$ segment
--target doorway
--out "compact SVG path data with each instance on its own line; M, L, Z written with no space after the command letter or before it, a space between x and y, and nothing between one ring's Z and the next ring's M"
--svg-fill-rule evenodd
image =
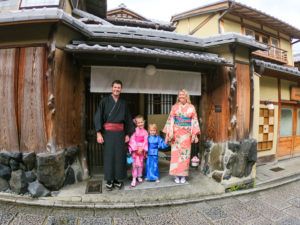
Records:
M145 128L147 129L148 123L156 123L161 136L163 135L162 130L170 112L172 106L176 101L177 95L161 94L149 94L127 93L122 93L121 97L126 100L132 117L134 117L139 114L143 115L146 121ZM97 109L98 105L102 98L111 93L96 93L88 92L86 98L86 137L87 153L89 172L91 176L99 175L103 173L103 152L102 145L98 144L96 140L96 132L94 128L94 115ZM200 96L190 96L192 104L194 105L197 111L198 115L200 110ZM196 155L199 151L199 145L193 144L192 149L191 156ZM171 152L163 152L167 159Z
M282 105L280 112L280 124L278 148L277 152L277 156L281 158L291 157L300 154L300 106L298 105Z

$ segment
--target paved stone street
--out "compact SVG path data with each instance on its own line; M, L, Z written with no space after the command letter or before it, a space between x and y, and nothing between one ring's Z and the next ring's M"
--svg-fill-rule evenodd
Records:
M81 209L53 207L28 206L5 203L0 203L0 224L27 225L31 224L58 225L62 224L67 225L87 225L91 224L110 225L138 225L142 224L147 225L175 224L182 225L187 224L191 225L212 224L241 224L245 225L274 224L300 224L300 180L292 183L265 191L228 198L185 205L134 209L97 209L93 208L87 209Z

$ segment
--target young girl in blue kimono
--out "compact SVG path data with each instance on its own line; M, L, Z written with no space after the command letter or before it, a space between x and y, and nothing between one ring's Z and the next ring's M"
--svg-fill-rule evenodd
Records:
M161 149L165 149L170 146L169 145L165 143L163 139L157 134L157 125L155 124L149 124L148 129L149 133L148 140L148 154L146 164L146 175L145 179L148 181L154 181L159 182L159 176L158 157L158 150Z

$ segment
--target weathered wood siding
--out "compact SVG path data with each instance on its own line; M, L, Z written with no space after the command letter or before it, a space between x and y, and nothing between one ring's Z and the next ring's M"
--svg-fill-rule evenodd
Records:
M202 97L201 106L203 118L203 133L207 139L213 140L215 142L220 142L228 140L229 116L230 116L229 109L229 100L228 102L230 82L227 69L224 67L219 69L213 74L208 74L206 77L206 82L205 86L206 92L204 92ZM220 109L220 112L217 110Z
M83 102L85 93L84 92L84 74L80 72L79 66L76 65L72 59L72 56L64 53L63 51L56 49L55 54L55 66L54 70L55 92L55 106L56 110L55 115L55 130L56 142L57 146L62 147L66 147L72 145L77 145L81 143L82 135L82 122L84 110Z
M44 70L45 48L41 47L30 47L28 48L21 48L20 53L18 84L18 108L20 128L19 127L20 143L20 147L21 151L28 152L32 151L39 152L45 152L47 140L46 135L44 111L43 86L43 82L45 79Z
M0 49L0 115L0 149L19 151L19 141L17 128L16 105L15 82L15 65L16 49Z
M237 90L237 126L236 124L237 139L240 140L244 139L249 137L250 129L250 112L251 108L250 101L250 72L249 65L245 64L236 63L236 68Z

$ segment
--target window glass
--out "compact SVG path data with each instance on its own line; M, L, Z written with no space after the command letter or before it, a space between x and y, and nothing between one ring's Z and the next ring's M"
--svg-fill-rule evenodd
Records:
M299 135L300 135L300 109L298 109L297 112L297 127L296 134Z
M292 109L286 108L282 108L281 112L280 125L280 135L281 137L292 136L292 118L293 112L292 114Z
M272 46L279 47L279 40L274 38L271 38L271 44Z
M262 41L264 44L268 44L268 37L264 36L262 36Z

